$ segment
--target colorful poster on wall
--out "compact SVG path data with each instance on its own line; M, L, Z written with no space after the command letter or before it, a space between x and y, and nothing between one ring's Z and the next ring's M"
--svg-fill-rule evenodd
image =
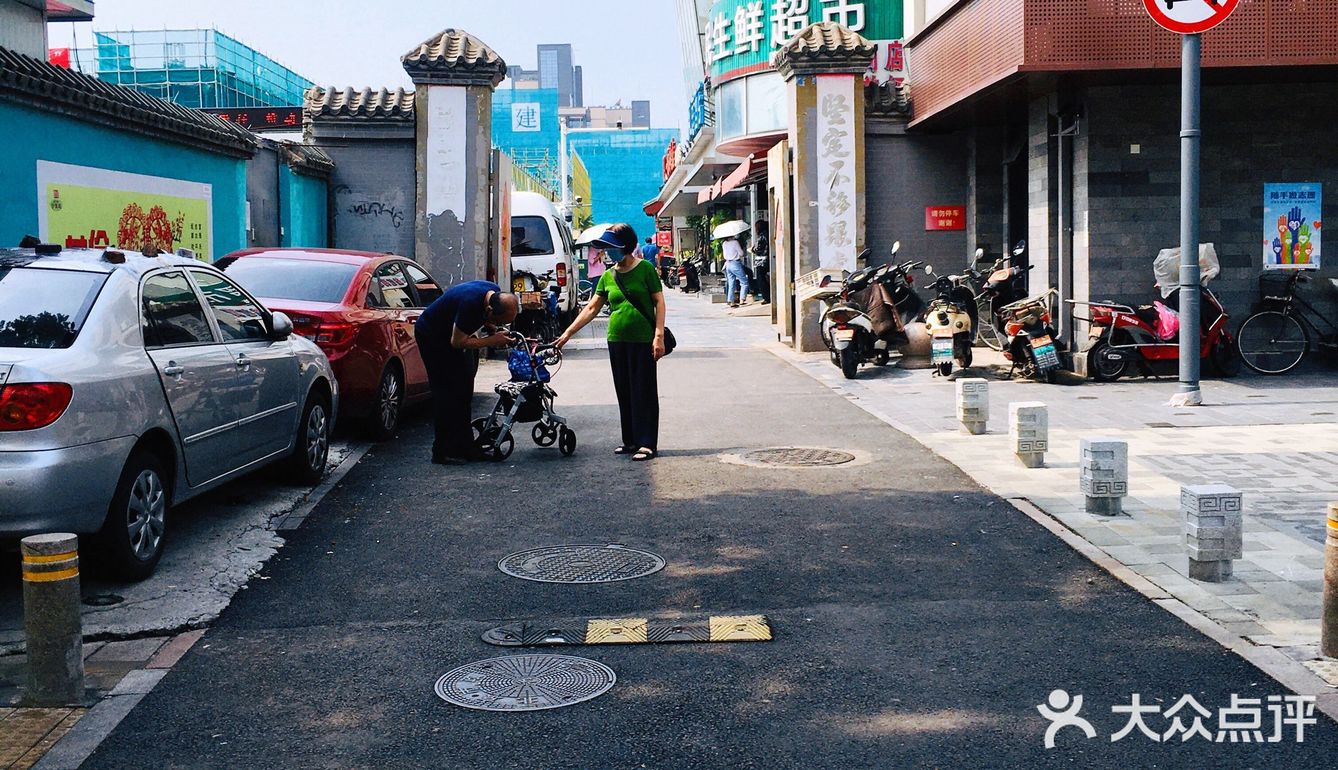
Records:
M44 242L58 244L68 248L101 248L113 246L136 250L150 244L166 252L187 249L203 260L212 261L212 186L207 184L43 161L37 161L39 235Z
M1288 183L1284 184L1266 184L1264 195L1264 225L1263 256L1265 269L1299 269L1318 270L1321 266L1322 192L1322 183Z

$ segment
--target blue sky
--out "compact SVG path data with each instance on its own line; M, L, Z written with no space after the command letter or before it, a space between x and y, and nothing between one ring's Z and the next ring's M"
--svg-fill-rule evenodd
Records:
M66 46L75 35L80 46L91 45L91 30L215 27L321 85L391 87L410 84L399 64L399 57L427 37L450 26L470 31L499 52L508 63L535 69L535 46L540 43L572 43L577 64L584 66L586 105L652 99L652 120L656 127L678 127L686 125L686 105L673 0L525 0L358 2L347 0L231 0L227 3L202 0L97 0L95 22L51 25L51 47Z

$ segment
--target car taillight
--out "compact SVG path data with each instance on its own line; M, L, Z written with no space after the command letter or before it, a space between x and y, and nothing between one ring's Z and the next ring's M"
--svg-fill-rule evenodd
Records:
M565 288L567 285L567 267L564 262L559 262L556 266L556 281L558 286Z
M0 431L24 431L47 427L59 419L68 407L72 398L72 387L63 383L35 383L31 384L11 384L0 388Z
M338 322L323 322L314 328L314 341L323 348L330 349L339 349L347 347L352 344L356 331L356 326L350 323Z

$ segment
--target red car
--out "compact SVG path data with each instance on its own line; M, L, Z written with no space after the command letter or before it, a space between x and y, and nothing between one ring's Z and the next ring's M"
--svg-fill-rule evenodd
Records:
M414 324L425 308L444 292L423 268L408 258L388 254L328 249L248 249L229 254L216 264L270 309L286 313L293 321L295 332L314 341L328 356L341 389L341 416L347 415L364 422L372 436L381 441L394 435L403 406L430 398L427 376L414 335Z

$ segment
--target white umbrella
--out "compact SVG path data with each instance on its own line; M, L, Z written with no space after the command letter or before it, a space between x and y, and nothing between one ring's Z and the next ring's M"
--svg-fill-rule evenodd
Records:
M575 245L579 247L589 246L611 228L613 224L599 224L582 231L575 241Z
M751 229L747 223L741 220L733 220L722 224L716 227L713 232L712 240L717 240L735 237L747 232Z

